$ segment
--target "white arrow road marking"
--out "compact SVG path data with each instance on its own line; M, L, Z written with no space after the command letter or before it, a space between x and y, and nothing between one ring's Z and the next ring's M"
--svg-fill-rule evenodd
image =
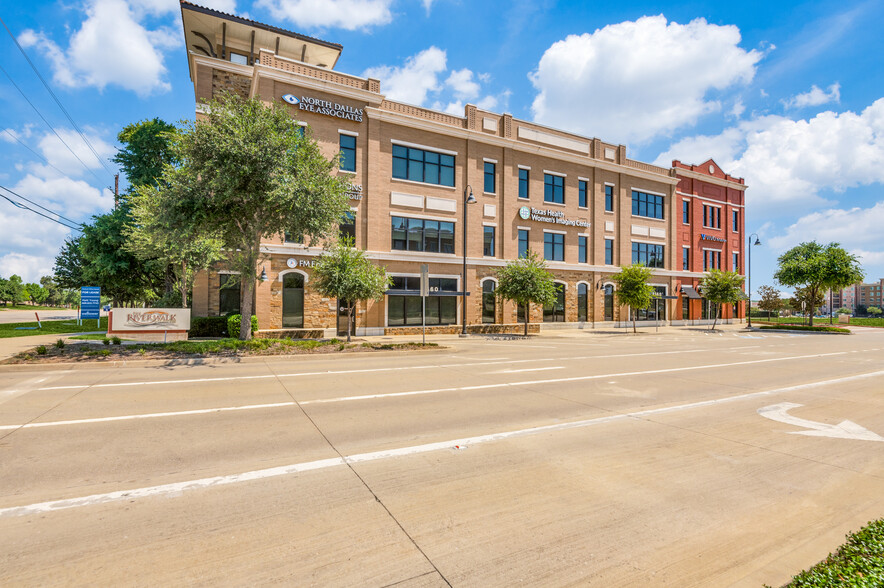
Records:
M861 440L884 442L884 438L869 430L849 420L845 420L837 425L822 423L799 418L788 414L788 410L799 407L804 405L786 402L761 408L757 411L759 415L772 420L812 430L789 432L791 434Z

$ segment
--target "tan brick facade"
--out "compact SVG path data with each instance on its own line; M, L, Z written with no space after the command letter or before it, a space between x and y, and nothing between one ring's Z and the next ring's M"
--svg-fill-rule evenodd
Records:
M350 204L356 216L355 244L392 275L417 277L421 263L428 263L431 276L457 280L458 291L467 290L466 321L475 330L502 328L517 323L514 303L497 301L494 327L482 324L482 282L518 256L518 231L527 229L529 248L543 255L545 234L564 235L563 259L546 262L557 280L565 284L565 322L578 326L578 284L587 284L587 323L604 322L604 286L621 265L631 264L633 241L664 246L664 267L655 269L652 282L675 294L681 282L698 278L697 271L681 272L681 250L677 245L681 200L676 193L677 171L629 159L624 148L467 105L461 117L386 100L380 83L318 67L339 46L298 36L301 54L285 53L286 44L249 49L255 64L247 66L191 52L189 58L197 101L223 89L286 105L293 117L306 124L326 157L338 155L341 134L356 136L355 172L338 172L358 187ZM293 269L304 274L304 329L335 329L338 302L321 297L310 287L310 264L323 249L284 242L280 236L267 235L264 242L266 258L256 272L267 271L268 281L257 285L256 311L261 329L282 329L282 274ZM394 250L391 225L393 216L428 221L454 224L453 253ZM454 186L394 178L393 151L395 145L454 157ZM389 325L387 300L360 305L356 319L357 330L377 334L414 328ZM218 313L217 275L199 277L194 294L194 314ZM663 219L632 215L632 195L635 190L657 195L664 200ZM225 39L241 48L249 35L248 25L233 23L221 13L200 9L225 24ZM546 177L563 178L565 203L547 202L544 196ZM477 202L467 206L466 282L463 277L464 198L470 190ZM483 227L493 227L495 239L492 255L484 255ZM484 192L485 163L495 165L494 192ZM519 169L528 170L528 198L519 198ZM435 330L454 332L462 320L461 297L457 297L457 325L433 326ZM680 306L667 300L667 319L681 319ZM191 35L190 27L206 27L206 19L191 22L185 9L185 34ZM605 186L613 187L613 211L605 210ZM579 237L587 238L586 262L579 262ZM613 241L613 263L605 264L605 240ZM581 181L587 185L586 206L579 206L578 193ZM531 323L543 321L543 308L531 308ZM626 312L615 305L613 322L625 320ZM219 39L218 31L199 30L209 38ZM360 111L362 120L354 120L345 113ZM294 95L296 104L282 102L284 95ZM531 211L526 220L519 213L523 206ZM310 106L329 103L324 111Z

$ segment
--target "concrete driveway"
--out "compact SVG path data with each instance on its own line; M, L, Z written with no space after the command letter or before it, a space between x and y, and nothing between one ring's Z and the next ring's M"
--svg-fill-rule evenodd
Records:
M868 329L850 337L669 329L637 336L569 331L523 340L435 338L450 348L434 352L303 357L191 366L58 367L54 369L2 368L0 377L0 583L6 585L65 584L158 584L425 586L597 585L602 586L775 586L828 555L845 534L884 514L884 373L880 365L884 331Z

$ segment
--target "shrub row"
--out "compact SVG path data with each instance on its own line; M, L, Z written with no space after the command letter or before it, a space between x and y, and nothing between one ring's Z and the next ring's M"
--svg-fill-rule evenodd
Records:
M845 328L822 326L815 326L780 324L782 325L762 325L757 328L762 329L787 330L803 331L826 332L845 334L850 334L850 330Z

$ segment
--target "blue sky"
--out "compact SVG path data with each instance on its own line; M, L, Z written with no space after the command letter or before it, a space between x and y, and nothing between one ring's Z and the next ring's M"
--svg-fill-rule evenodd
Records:
M753 249L753 286L771 284L778 254L803 240L837 241L861 256L869 281L884 277L884 59L884 40L880 33L884 2L643 2L621 3L531 1L475 2L448 0L209 0L197 3L343 44L344 50L336 70L381 78L383 92L391 98L462 114L465 102L627 146L630 157L667 166L674 157L693 164L712 157L729 173L747 178L747 229L760 235L763 245ZM156 116L174 122L194 116L193 88L187 72L177 0L92 0L65 2L7 3L1 16L104 162L100 164L37 78L5 30L0 32L3 67L59 135L55 134L0 71L0 185L77 222L110 209L113 163L117 132L128 123ZM52 271L53 259L69 230L0 199L0 276L18 273L30 282Z

